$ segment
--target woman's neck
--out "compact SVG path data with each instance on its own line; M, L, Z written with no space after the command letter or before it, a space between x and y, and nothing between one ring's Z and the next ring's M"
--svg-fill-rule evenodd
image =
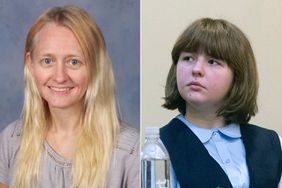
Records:
M75 151L75 147L78 139L81 128L81 117L83 112L82 108L80 109L77 108L67 109L50 108L50 111L51 119L46 137L46 139L48 143L57 153L63 157L70 159L73 157Z
M69 134L77 133L80 129L81 123L81 117L83 113L83 108L70 108L66 109L50 108L51 121L49 125L49 131L58 133Z

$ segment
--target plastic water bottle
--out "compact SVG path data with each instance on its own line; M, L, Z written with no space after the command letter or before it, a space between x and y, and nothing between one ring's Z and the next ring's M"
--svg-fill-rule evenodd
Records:
M170 164L168 152L162 143L159 137L159 128L155 127L150 127L145 129L145 143L143 147L143 149L141 153L142 167L142 177L141 182L142 188L170 188Z

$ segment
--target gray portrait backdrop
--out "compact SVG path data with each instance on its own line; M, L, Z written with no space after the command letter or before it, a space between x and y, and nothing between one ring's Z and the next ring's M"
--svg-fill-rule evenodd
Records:
M0 130L16 119L20 118L23 101L23 75L24 53L24 46L25 38L30 27L35 18L48 8L52 6L60 6L68 4L72 4L77 5L85 9L96 21L100 27L104 35L109 53L113 64L117 88L117 97L120 114L123 120L127 122L134 127L139 128L140 87L140 73L139 69L140 51L140 7L139 0L69 0L0 0L0 65L0 87L1 91L0 104Z

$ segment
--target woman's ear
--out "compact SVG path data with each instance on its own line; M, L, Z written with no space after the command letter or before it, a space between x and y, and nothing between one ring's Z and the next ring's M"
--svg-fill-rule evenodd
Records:
M32 66L34 66L32 61L31 54L30 52L27 52L25 56L25 61L26 65L31 73L33 74L34 67Z

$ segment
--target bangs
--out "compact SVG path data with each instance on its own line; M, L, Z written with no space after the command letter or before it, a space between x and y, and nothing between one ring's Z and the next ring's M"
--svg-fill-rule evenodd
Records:
M192 36L190 40L188 38L187 44L184 48L183 51L187 52L198 53L203 53L216 59L225 60L226 60L226 54L228 51L228 45L226 44L227 40L226 37L220 36L220 38L218 34L206 31L205 32L199 33L193 36Z
M236 40L233 40L234 38L233 34L223 22L216 22L210 19L204 19L201 23L195 22L180 36L172 53L174 63L177 63L179 57L181 52L199 53L203 53L213 58L225 61L228 63L232 58L231 56L232 50L232 44L234 50L234 43L236 46Z

